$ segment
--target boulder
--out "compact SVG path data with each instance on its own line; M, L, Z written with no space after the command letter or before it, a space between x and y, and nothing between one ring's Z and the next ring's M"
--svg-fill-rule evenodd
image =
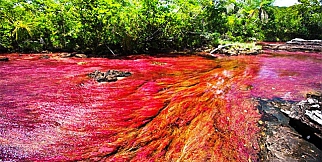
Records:
M51 57L47 55L44 55L39 58L41 59L49 59Z
M267 50L278 50L296 52L296 51L309 52L322 52L322 40L305 40L300 38L296 38L289 41L284 44L268 44L262 43L262 49Z
M277 98L272 100L262 99L258 99L259 106L258 107L262 115L261 121L262 135L260 142L261 148L261 161L322 161L322 153L321 149L322 145L322 137L321 108L321 101L322 95L318 92L316 93L311 93L307 95L307 99L299 102L284 101L284 100Z
M307 40L299 38L294 38L296 39L293 39L289 41L286 42L286 44L299 45L318 45L322 46L322 40Z
M261 53L261 50L259 49L255 49L245 48L239 45L229 44L225 45L220 45L215 49L210 52L210 54L216 53L219 54L223 54L229 56L246 55L256 55Z
M60 53L58 56L62 58L76 57L79 58L87 58L87 55L78 53L77 54L71 53Z
M75 54L75 57L82 58L87 58L87 55L83 54Z
M74 56L70 53L60 53L58 56L62 58L66 58Z
M123 77L127 77L131 75L131 73L127 71L110 70L109 70L105 72L101 72L97 70L96 70L93 72L88 74L89 77L94 79L98 82L114 82L118 80L118 78Z

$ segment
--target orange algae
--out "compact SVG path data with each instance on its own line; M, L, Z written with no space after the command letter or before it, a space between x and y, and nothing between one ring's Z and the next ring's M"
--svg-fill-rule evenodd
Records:
M255 59L250 57L226 58L219 60L208 60L197 56L175 57L161 57L157 58L144 56L126 60L89 58L85 59L72 58L64 59L53 57L49 59L42 59L37 55L8 55L10 62L0 64L0 89L2 99L0 103L1 107L1 128L0 137L2 142L0 156L4 160L61 161L83 160L87 161L245 161L257 159L257 123L259 116L252 100L249 87L253 78L258 72L259 68L257 63L248 64ZM97 69L102 71L112 69L132 71L133 75L127 78L111 83L98 83L86 77L86 74Z
M258 130L255 126L259 116L252 102L246 92L242 93L232 87L238 88L239 84L243 84L244 79L251 78L254 73L251 71L245 71L245 66L236 67L236 61L227 61L226 64L223 63L221 68L212 69L195 77L189 78L173 85L171 85L157 95L156 98L162 98L166 104L162 109L158 115L153 118L150 122L139 129L133 131L136 136L130 135L131 142L126 144L125 147L119 148L119 152L107 157L102 158L102 160L111 161L120 161L124 160L129 161L188 161L245 161L250 158L256 159L256 152L254 148L258 148L256 143L256 133ZM165 85L162 81L159 85ZM238 65L243 64L238 61ZM233 70L224 70L226 69L235 69Z

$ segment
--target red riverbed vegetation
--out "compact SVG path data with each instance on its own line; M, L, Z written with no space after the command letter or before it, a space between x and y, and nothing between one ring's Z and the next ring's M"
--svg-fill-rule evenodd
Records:
M166 57L134 56L122 59L84 58L61 58L54 54L47 58L36 54L30 55L6 54L10 61L0 63L0 160L62 161L173 161L257 161L260 149L257 143L259 129L257 125L260 116L252 97L272 97L287 93L289 98L299 98L305 90L318 88L322 77L317 68L321 69L321 56L316 56L315 61L309 60L307 66L302 68L296 65L302 65L300 60L293 62L294 66L283 66L291 62L293 58L283 57L263 56L235 57L215 59L207 59L196 56ZM98 83L86 75L96 70L106 71L111 69L129 71L132 75L116 82ZM311 68L319 72L309 74L312 79L292 88L287 84L287 80L292 76L295 84L305 76L306 69ZM295 73L293 68L299 69ZM279 81L284 84L279 85Z

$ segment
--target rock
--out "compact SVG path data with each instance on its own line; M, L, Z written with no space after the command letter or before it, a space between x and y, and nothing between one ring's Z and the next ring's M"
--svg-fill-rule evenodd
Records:
M47 55L44 55L39 58L44 59L49 59L51 57Z
M293 103L279 99L269 100L265 99L258 99L258 109L262 115L261 122L259 125L262 129L261 137L259 142L261 150L260 153L260 161L322 161L321 140L315 134L316 130L302 122L302 104L308 104L307 100L302 101L297 103L293 102ZM284 114L281 110L290 112L290 114Z
M87 64L87 62L77 62L78 65L83 65Z
M82 58L87 58L87 55L83 54L75 54L75 57Z
M58 56L62 58L76 57L79 58L87 58L87 55L83 54L79 54L78 52L78 54L70 53L60 53Z
M285 43L290 44L300 42L306 41L304 39L300 38L296 38L294 39L290 40L292 41L288 41Z
M301 135L296 132L291 128L287 126L280 125L276 123L267 123L267 127L270 129L267 129L267 133L265 145L267 146L267 155L261 155L265 157L266 161L322 161L321 151L313 145L304 140Z
M290 117L301 121L303 123L315 130L316 134L321 137L321 143L322 141L322 106L321 101L322 95L320 94L308 94L309 98L298 103L294 106L291 107L295 107L291 110L291 114Z
M295 39L290 40L292 41L287 41L286 44L290 44L305 45L322 45L322 40L307 40L299 38L295 38Z
M322 93L320 92L311 92L307 94L306 97L307 98L312 98L318 100L321 104L322 100Z
M322 125L322 114L320 110L311 110L313 111L306 110L305 113L306 116L308 116L308 118L316 122L320 125Z
M101 72L97 70L96 70L93 72L88 74L88 76L94 79L98 82L113 82L118 80L118 77L127 77L131 75L131 73L127 71L121 71L113 70L109 70L104 73L105 72Z
M9 58L7 57L0 57L0 61L9 61Z
M74 55L70 53L61 53L60 52L59 57L64 58L72 57Z
M218 45L218 47L210 52L210 54L217 53L225 53L221 50L226 49L228 49L233 46L232 44L229 44L225 45Z
M322 52L322 40L305 40L300 38L296 38L289 41L284 44L268 44L262 43L262 49L267 50L279 50L295 52L297 51L308 52Z
M210 52L210 54L216 53L221 54L223 54L229 56L246 55L254 55L259 54L261 50L260 49L256 49L244 48L239 45L228 44L226 45L219 45L218 48L215 49Z
M322 95L319 91L314 93L306 94L307 98L306 100L299 101L301 102L291 104L287 106L277 106L281 111L285 113L288 117L294 120L294 122L303 125L303 127L305 127L309 128L311 133L315 135L322 143L322 105L321 103L322 99Z
M116 76L110 75L108 76L106 76L106 80L109 82L113 82L118 80Z

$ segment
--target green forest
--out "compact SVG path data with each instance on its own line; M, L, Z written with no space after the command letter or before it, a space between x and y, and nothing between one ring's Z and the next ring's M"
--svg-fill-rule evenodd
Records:
M0 0L0 52L38 52L46 50L51 51L74 51L86 53L103 54L111 55L113 53L144 53L157 52L170 49L175 50L191 49L206 46L216 46L220 40L239 42L262 41L286 41L296 37L306 39L322 39L322 0L299 0L300 4L289 7L277 7L272 5L275 0Z

